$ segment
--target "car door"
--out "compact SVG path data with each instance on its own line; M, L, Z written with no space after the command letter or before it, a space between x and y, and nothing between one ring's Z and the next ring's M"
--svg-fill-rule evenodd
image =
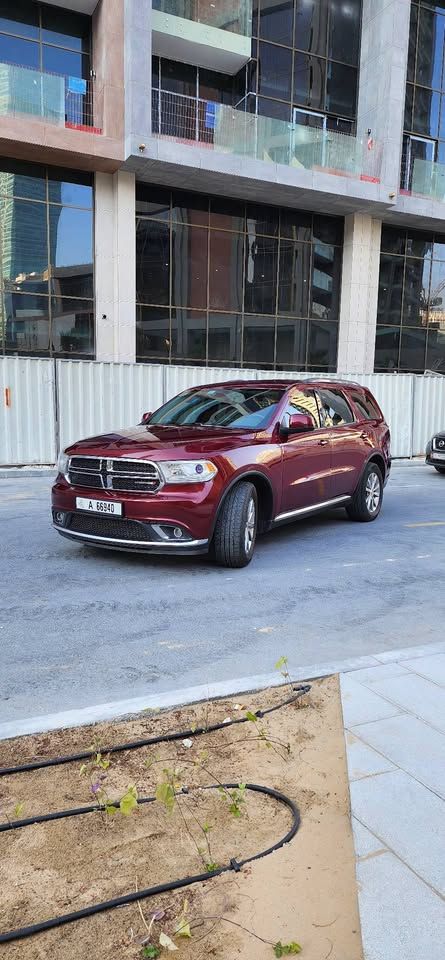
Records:
M338 387L320 389L316 390L320 408L320 419L327 432L330 441L331 453L331 489L333 498L352 494L356 487L365 463L369 453L369 445L364 436L363 426L357 422L347 398L347 394Z
M281 436L283 474L282 497L280 514L287 514L308 508L331 498L330 478L331 460L329 430L321 426L315 392L309 388L295 387L290 390L284 417L299 413L311 415L314 426L313 431L299 434L292 434L288 437Z

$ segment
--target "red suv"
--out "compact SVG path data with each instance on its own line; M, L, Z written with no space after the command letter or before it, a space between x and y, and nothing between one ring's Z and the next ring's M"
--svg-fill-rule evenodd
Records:
M210 549L218 564L242 568L251 560L257 535L284 523L329 508L344 506L351 519L367 522L376 519L380 511L384 486L390 471L390 432L374 397L360 385L341 382L265 380L232 382L193 388L172 399L153 414L145 414L139 426L76 442L59 456L59 472L52 493L53 526L63 536L97 546L160 553L205 553Z

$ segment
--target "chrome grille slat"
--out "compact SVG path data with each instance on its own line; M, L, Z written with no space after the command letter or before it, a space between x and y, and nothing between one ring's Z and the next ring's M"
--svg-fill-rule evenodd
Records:
M69 482L76 486L81 486L112 491L144 493L156 493L162 485L161 475L156 464L148 461L142 461L123 458L110 458L82 457L74 455L70 459L68 471Z

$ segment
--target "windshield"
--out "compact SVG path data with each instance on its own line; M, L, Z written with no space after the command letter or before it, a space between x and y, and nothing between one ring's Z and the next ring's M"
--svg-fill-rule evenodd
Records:
M246 387L233 389L220 387L189 391L174 398L154 413L150 419L149 424L185 426L240 428L260 430L266 426L282 398L284 393L283 389Z

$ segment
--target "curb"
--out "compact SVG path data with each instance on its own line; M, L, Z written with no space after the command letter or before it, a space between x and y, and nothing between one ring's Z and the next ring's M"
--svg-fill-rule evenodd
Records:
M22 467L0 468L0 479L30 478L43 477L55 477L56 473L56 467L51 467Z

